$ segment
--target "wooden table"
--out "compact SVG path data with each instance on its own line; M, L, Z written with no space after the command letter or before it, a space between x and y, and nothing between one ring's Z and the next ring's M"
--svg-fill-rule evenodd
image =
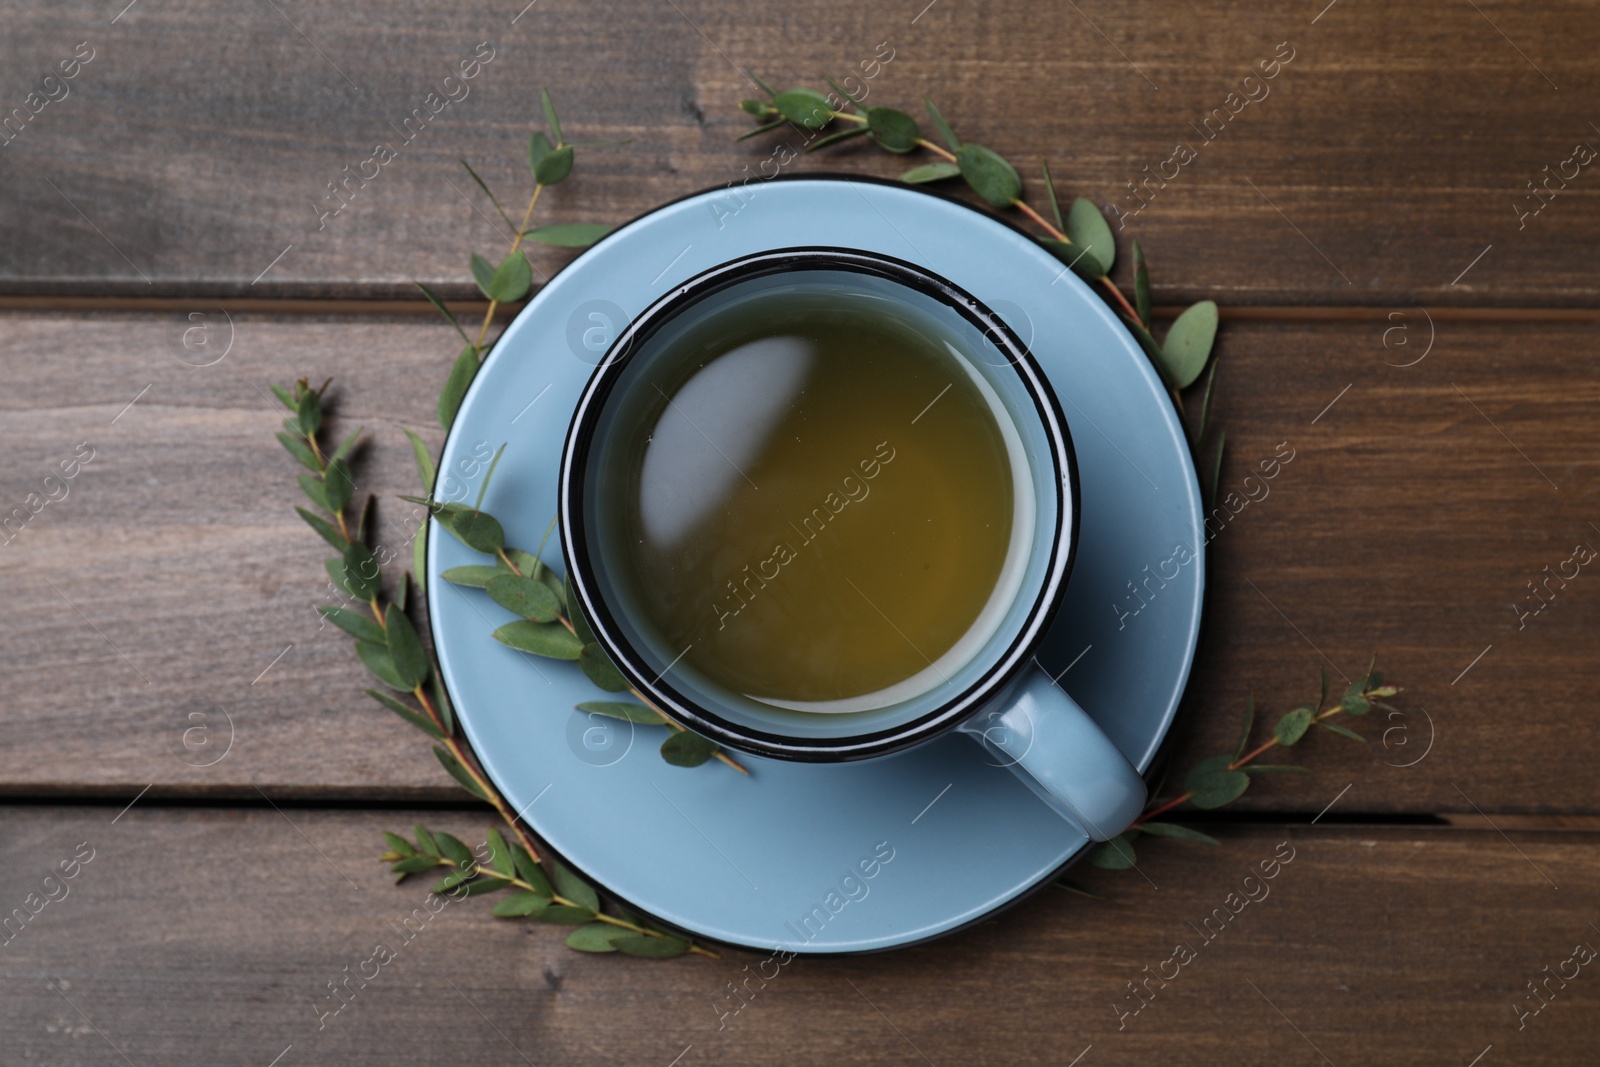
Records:
M1105 3L651 3L359 4L290 0L243 4L74 1L6 7L0 108L24 108L0 151L1 511L54 494L0 550L5 701L0 912L21 906L60 860L94 857L0 952L0 1059L19 1064L678 1063L1574 1063L1595 1061L1600 972L1573 960L1600 943L1596 709L1600 578L1546 579L1580 545L1600 545L1599 172L1573 163L1575 145L1600 145L1600 9L1588 2ZM1193 817L1223 844L1152 843L1133 872L1075 871L1105 902L1053 888L945 942L872 958L797 961L720 1029L717 1005L755 956L649 962L568 951L559 928L494 920L477 900L456 908L323 1029L312 1005L425 891L377 864L381 831L423 820L466 836L487 824L407 728L368 703L349 645L316 625L323 550L298 520L264 382L334 376L342 421L372 429L362 482L390 501L414 480L400 426L439 444L432 403L454 351L451 332L413 296L412 278L470 304L467 252L501 255L505 242L458 156L516 200L540 86L552 88L571 137L632 141L583 153L572 181L549 191L544 221L627 219L670 197L739 179L772 153L771 139L739 143L745 66L787 86L876 58L872 103L937 99L955 126L1036 172L1048 159L1063 187L1120 209L1151 260L1158 306L1214 297L1224 308L1217 415L1230 434L1225 489L1286 440L1297 459L1212 542L1208 619L1170 757L1177 770L1230 745L1248 696L1271 717L1314 694L1317 670L1355 677L1371 653L1405 690L1398 719L1367 719L1368 745L1318 735L1296 750L1312 773L1263 779L1225 814ZM334 217L323 198L483 43L494 58ZM1193 930L1262 858L1294 853L1265 898L1207 942ZM892 176L898 163L859 144L789 166ZM1209 131L1195 160L1139 203L1128 188ZM228 755L202 767L183 731L232 720ZM93 453L61 491L43 480L81 446ZM1269 83L1242 81L1261 61L1288 56ZM1167 981L1176 942L1202 943ZM181 341L193 326L209 331L205 358ZM548 275L567 254L543 249L534 261Z

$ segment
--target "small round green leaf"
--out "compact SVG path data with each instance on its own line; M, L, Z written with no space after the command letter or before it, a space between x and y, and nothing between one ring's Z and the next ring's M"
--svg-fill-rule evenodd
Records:
M613 938L628 933L625 929L607 923L593 922L577 928L567 938L565 943L568 947L581 951L599 953L617 951L611 942Z
M531 268L525 257L519 250L511 253L496 267L485 293L492 301L509 302L518 300L527 294L532 282Z
M779 113L791 122L808 129L819 129L827 125L833 117L831 104L827 96L819 91L808 88L796 88L776 95L773 102Z
M428 656L412 623L402 610L394 604L389 604L385 612L385 629L388 641L388 648L397 677L409 688L414 688L427 679L429 668Z
M1112 232L1099 208L1086 198L1080 197L1074 200L1067 216L1067 234L1083 254L1078 265L1079 272L1095 278L1108 274L1114 264L1116 251Z
M1346 713L1355 716L1366 715L1370 710L1373 704L1368 698L1360 695L1347 695L1341 699L1340 706Z
M899 176L902 181L913 184L919 184L937 181L957 176L961 173L960 167L954 163L941 161L916 167L906 171Z
M1001 156L984 146L969 143L961 146L957 153L957 164L963 177L976 192L993 207L1006 207L1021 194L1021 179L1012 165Z
M899 154L908 153L916 149L921 136L920 129L914 119L907 113L888 107L873 107L866 110L867 127L874 141L887 150Z
M528 147L528 160L531 172L537 177L538 168L541 161L554 151L554 145L543 131L536 131L530 137Z
M718 748L714 742L689 730L674 731L661 745L661 755L666 762L672 765L682 767L695 767L704 763L712 757Z
M495 267L484 257L477 253L472 253L469 260L471 272L480 290L485 297L490 297L492 281L494 275Z
M1204 300L1186 309L1173 324L1160 347L1170 376L1179 389L1186 388L1198 378L1210 356L1218 325L1218 310L1214 301Z
M1195 807L1206 809L1219 808L1235 800L1249 788L1250 778L1242 771L1228 769L1234 758L1227 754L1204 760L1190 771L1185 780L1186 789L1192 793L1191 802Z
M493 632L494 639L515 649L547 658L563 660L577 660L581 654L582 644L572 633L558 623L541 623L526 621L518 621L502 626Z
M527 232L527 236L536 242L559 247L587 247L611 231L611 227L596 223L566 223L537 227Z
M447 507L439 513L438 518L447 529L469 547L487 554L496 554L504 545L504 530L500 523L489 513L458 506Z
M534 174L537 182L544 185L550 185L558 183L567 177L573 166L573 147L565 146L551 151L538 161L534 168Z
M542 623L553 622L559 614L559 605L553 593L541 582L533 578L507 573L502 573L486 583L484 587L490 598L498 604L522 618Z
M1310 725L1314 714L1314 709L1308 706L1300 706L1284 714L1278 721L1274 729L1274 736L1281 746L1293 746L1303 737Z
M1136 864L1136 854L1132 842L1133 834L1126 832L1108 841L1100 843L1090 850L1086 858L1092 866L1113 870L1127 870Z

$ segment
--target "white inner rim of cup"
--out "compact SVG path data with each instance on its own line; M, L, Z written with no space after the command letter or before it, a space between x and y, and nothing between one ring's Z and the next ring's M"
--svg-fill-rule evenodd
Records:
M809 702L787 701L753 693L745 694L749 699L793 711L828 714L874 711L918 697L950 682L952 677L982 652L999 629L1021 589L1036 532L1037 509L1027 453L1011 415L987 379L972 366L971 358L945 339L944 345L984 398L1004 440L1012 481L1014 508L1006 557L992 592L971 626L956 642L926 668L884 689L837 700Z

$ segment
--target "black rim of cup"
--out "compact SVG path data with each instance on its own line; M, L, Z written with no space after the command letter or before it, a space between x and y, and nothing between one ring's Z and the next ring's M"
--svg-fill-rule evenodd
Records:
M751 255L716 266L670 290L629 323L597 366L575 410L562 455L559 489L560 530L570 587L599 644L624 676L647 699L675 721L723 745L754 754L795 761L830 762L868 758L903 750L956 726L980 710L1030 664L1033 654L1059 607L1076 552L1079 526L1079 485L1076 458L1064 416L1047 379L1025 345L998 315L956 285L914 264L879 254L844 247L784 248ZM1020 376L1051 442L1058 516L1050 543L1050 564L1022 629L982 676L956 696L916 719L877 731L832 737L797 737L756 729L723 718L677 691L669 681L670 669L657 673L621 634L611 610L597 594L590 573L583 502L587 463L596 421L628 361L660 328L709 296L746 281L773 274L818 270L846 271L872 275L900 283L953 309L992 341Z

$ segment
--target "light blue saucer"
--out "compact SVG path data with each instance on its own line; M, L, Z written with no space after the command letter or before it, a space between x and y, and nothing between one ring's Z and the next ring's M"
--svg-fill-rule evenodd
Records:
M555 515L558 465L569 416L589 375L618 329L666 290L723 261L791 245L868 249L917 263L973 294L1013 325L1049 376L1069 422L1081 469L1081 542L1063 608L1038 658L1142 772L1147 769L1174 716L1197 642L1203 584L1202 514L1190 453L1162 385L1133 339L1082 281L1018 231L964 205L893 183L797 177L708 192L667 205L609 235L554 277L511 324L472 384L444 448L436 493L443 499L475 499L489 452L508 443L483 507L503 521L513 545L534 550ZM506 799L560 856L624 903L698 936L762 950L838 953L890 949L945 934L986 916L1057 874L1088 842L967 737L947 736L898 756L841 765L794 764L740 755L750 778L714 762L691 770L669 766L657 754L665 729L586 718L573 705L602 698L575 666L525 656L493 641L489 632L512 617L479 592L448 586L438 575L451 566L487 562L434 525L429 535L428 576L433 634L445 680L470 742ZM561 569L553 538L544 558Z

